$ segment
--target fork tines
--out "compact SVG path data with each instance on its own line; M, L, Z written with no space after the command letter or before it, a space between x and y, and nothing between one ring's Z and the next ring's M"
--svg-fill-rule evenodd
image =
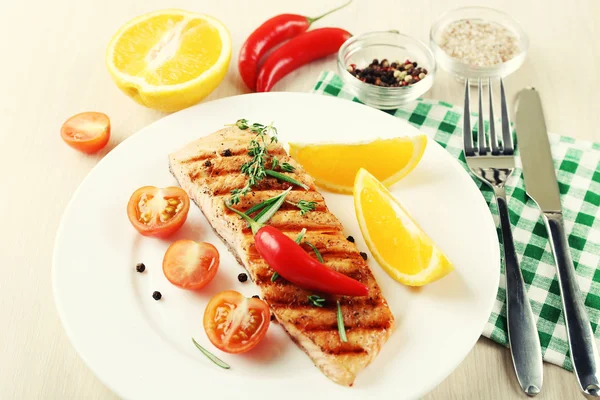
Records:
M484 126L482 86L482 80L478 79L478 124L477 145L473 145L473 133L471 129L470 112L469 80L466 78L465 87L465 93L463 127L464 150L467 157L478 155L484 156L490 153L493 155L513 155L514 150L512 142L504 84L500 78L501 105L502 146L499 144L496 136L494 116L492 80L488 77L489 124L489 142L491 145L491 151L490 149Z

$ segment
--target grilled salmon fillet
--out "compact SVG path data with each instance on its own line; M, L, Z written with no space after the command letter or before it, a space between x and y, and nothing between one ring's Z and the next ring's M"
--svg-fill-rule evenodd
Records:
M333 381L342 385L352 385L357 374L375 358L393 330L394 320L375 278L354 244L346 239L341 223L328 209L322 196L315 188L314 181L299 164L289 157L280 144L270 144L268 153L294 166L296 171L288 174L310 187L309 191L295 186L286 198L293 203L304 200L317 202L316 210L303 214L293 205L285 204L268 222L294 240L303 227L307 229L305 240L315 245L323 256L325 265L368 285L369 295L364 297L324 296L327 300L324 308L315 307L308 300L308 295L314 294L281 279L271 282L273 271L257 253L252 234L246 223L223 205L230 195L231 190L244 187L247 177L240 172L240 166L251 159L246 148L256 134L234 127L228 127L193 142L169 156L171 172L191 198L200 208L216 232L248 272L279 323L322 372ZM263 180L234 207L243 211L290 188L290 184L268 177ZM340 300L348 342L340 341L337 323L337 305L336 300Z

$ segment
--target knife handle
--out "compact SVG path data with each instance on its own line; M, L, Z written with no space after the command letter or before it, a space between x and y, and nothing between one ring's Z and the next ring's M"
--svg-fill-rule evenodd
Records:
M557 268L557 275L561 292L564 317L572 363L580 386L583 392L595 396L600 396L600 381L598 373L598 367L600 363L596 342L577 281L574 265L570 254L568 242L565 232L562 212L544 212L543 217L549 233L549 240L554 256Z
M534 396L541 391L543 382L543 364L541 347L534 317L528 297L516 254L512 234L506 197L503 188L494 188L497 200L503 241L506 278L506 289L508 336L513 363L518 381L523 391L530 396Z

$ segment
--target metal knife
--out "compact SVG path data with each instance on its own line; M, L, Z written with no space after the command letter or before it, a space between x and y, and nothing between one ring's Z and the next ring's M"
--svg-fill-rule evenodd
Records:
M542 106L538 92L533 87L519 91L516 115L516 129L526 191L529 197L535 201L541 210L554 256L562 299L563 310L571 358L576 376L582 391L589 395L600 396L600 377L598 371L600 360L594 335L577 281L564 226L558 186Z

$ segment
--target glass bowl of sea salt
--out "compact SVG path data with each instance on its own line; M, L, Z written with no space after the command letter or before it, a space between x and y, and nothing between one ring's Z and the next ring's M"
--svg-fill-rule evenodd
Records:
M447 12L439 17L432 26L430 32L431 47L438 65L443 69L453 74L460 79L469 78L473 84L480 78L504 78L519 69L526 57L529 44L526 33L518 22L506 13L488 7L464 7Z

